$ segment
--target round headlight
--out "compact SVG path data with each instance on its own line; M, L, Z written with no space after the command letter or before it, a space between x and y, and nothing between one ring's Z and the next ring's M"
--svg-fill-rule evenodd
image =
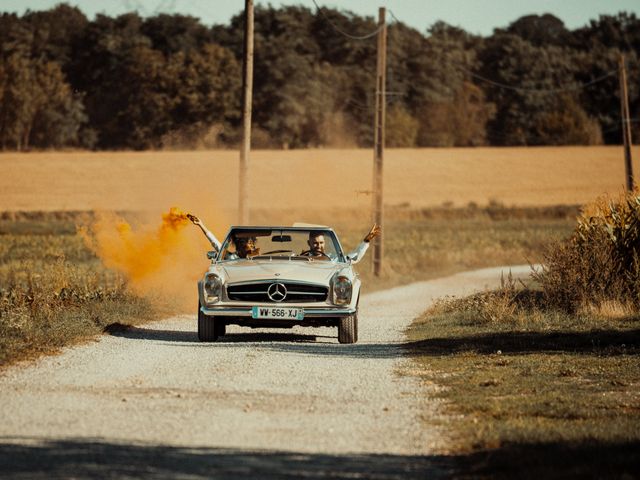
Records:
M204 288L204 299L206 304L215 303L220 300L222 287L222 282L219 276L213 273L208 273L205 277L203 286Z
M333 287L333 303L337 305L344 305L349 304L351 300L352 290L352 282L348 277L344 276L338 276L334 278Z

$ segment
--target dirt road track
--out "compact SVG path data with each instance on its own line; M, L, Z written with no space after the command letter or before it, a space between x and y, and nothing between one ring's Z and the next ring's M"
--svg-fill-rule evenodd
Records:
M60 355L4 370L0 375L0 476L11 478L348 478L431 478L446 474L450 460L433 454L446 441L441 431L429 425L439 406L412 377L397 374L411 365L403 354L404 330L436 297L466 293L499 283L501 269L485 269L362 296L359 344L338 345L334 329L296 329L292 331L260 331L231 327L221 343L208 344L197 343L194 316L176 317L112 335L106 335L89 344L68 349ZM526 273L529 267L517 267L513 273Z

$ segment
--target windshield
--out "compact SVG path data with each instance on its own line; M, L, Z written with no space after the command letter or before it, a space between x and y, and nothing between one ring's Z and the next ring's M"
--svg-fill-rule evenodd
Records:
M314 260L335 261L344 261L340 247L335 235L331 230L321 229L317 230L309 229L298 229L294 230L282 229L254 229L238 228L231 231L223 243L220 256L220 260L236 260L240 259L251 260L266 258L282 257L293 260L310 261Z

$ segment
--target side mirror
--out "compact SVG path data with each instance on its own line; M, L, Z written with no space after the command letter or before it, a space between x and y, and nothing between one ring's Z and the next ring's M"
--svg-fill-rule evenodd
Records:
M214 251L208 251L207 254L207 258L211 260L212 261L216 260L217 256L218 256L218 252Z

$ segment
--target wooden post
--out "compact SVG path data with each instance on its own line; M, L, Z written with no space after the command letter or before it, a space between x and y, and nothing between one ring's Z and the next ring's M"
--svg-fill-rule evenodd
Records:
M631 148L632 140L630 118L626 72L626 64L624 55L621 54L619 61L620 92L621 104L621 120L622 124L624 148L625 162L625 169L626 185L627 191L632 191L635 185L634 181L632 161Z
M239 224L248 224L249 220L249 194L248 190L249 182L249 159L251 144L252 89L253 87L253 74L254 12L253 0L245 0L245 21L244 44L243 73L243 136L240 154L239 175Z
M374 213L374 222L383 227L383 162L385 139L386 82L386 52L387 36L385 15L387 10L381 6L379 10L377 54L377 63L374 132L374 170L373 181L374 203L373 207ZM373 243L373 272L375 276L380 276L382 270L384 229L381 234Z

